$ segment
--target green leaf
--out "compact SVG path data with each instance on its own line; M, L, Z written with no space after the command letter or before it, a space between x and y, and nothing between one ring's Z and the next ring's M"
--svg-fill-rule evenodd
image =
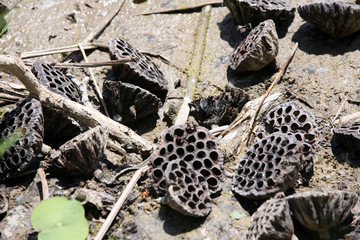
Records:
M0 18L0 38L8 29L8 23L4 17L2 15Z
M83 240L87 237L89 230L88 224L86 219L84 216L85 212L83 207L80 202L73 199L69 200L63 197L54 197L45 200L41 202L33 209L31 217L31 222L35 230L40 232L38 236L38 240Z
M17 141L25 135L26 129L19 129L15 131L14 132L14 133L7 137L1 140L0 141L0 157L2 157L6 151L10 149Z
M243 214L241 214L237 211L235 211L231 213L230 216L231 218L236 219L240 219L246 216Z

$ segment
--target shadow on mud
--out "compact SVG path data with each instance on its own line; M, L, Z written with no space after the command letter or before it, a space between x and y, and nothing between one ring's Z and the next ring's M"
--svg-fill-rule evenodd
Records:
M246 88L265 82L270 79L277 71L278 69L277 65L275 61L273 61L261 70L252 72L237 72L233 70L229 67L227 69L227 77L229 81L233 86L241 88Z
M174 236L184 233L189 232L199 227L205 222L206 218L207 217L200 218L192 217L183 215L174 210L167 206L162 205L159 212L159 217L163 222L164 220L163 227L164 231L168 234Z
M332 56L341 55L347 52L352 52L360 49L360 32L354 34L350 36L345 38L339 39L334 38L327 34L323 32L318 28L314 25L310 23L304 23L295 33L292 39L293 42L298 42L298 47L303 51L309 54L321 55L324 54L331 54Z

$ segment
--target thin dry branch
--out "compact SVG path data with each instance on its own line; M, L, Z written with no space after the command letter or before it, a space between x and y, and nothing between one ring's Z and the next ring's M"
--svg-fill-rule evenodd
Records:
M132 58L126 58L119 60L115 60L99 62L81 63L55 63L53 66L56 68L90 68L108 66L112 66L117 65L134 60L136 58L130 57ZM31 66L35 63L31 61L24 61L25 65L27 66Z
M290 55L286 62L282 68L278 73L270 86L267 90L262 99L258 107L249 124L250 131L249 132L247 139L247 145L249 143L253 128L254 128L255 121L260 110L265 100L269 95L271 91L277 83L281 78L286 69L293 57L297 49L298 45L298 43L296 43L292 50Z
M90 79L91 79L94 86L95 86L95 90L102 105L106 115L107 116L109 117L109 113L101 93L100 89L93 73L91 69L88 69L88 70L90 74ZM86 63L88 63L88 60L84 49L81 44L78 44L78 46L81 52Z
M120 210L123 204L128 196L135 185L138 179L141 177L142 173L146 172L148 170L148 166L145 166L136 171L132 178L122 193L120 197L116 203L99 231L96 236L94 240L99 240L103 239L104 236L113 221Z
M89 33L87 37L80 43L83 45L85 45L91 42L99 37L100 35L111 22L118 14L121 10L125 2L125 0L122 0L118 8L114 8L110 13L108 13L101 23L99 23L95 29ZM74 58L74 54L78 54L78 52L73 52L66 57L63 62L69 62Z
M48 184L46 179L46 175L44 169L40 167L41 168L37 168L39 169L37 170L41 181L42 191L42 200L48 199L49 197L49 189Z
M100 125L106 126L109 130L109 134L114 138L119 140L126 148L138 152L149 151L154 148L154 144L146 140L127 127L105 116L96 110L72 101L52 92L40 84L36 77L33 74L24 64L20 58L14 56L0 55L0 67L14 74L24 85L31 94L34 97L39 100L43 106L53 109L73 118L86 126L93 127Z
M65 53L67 52L80 51L78 47L78 45L70 45L72 46L67 46L49 49L44 50L40 50L36 51L28 52L21 53L20 57L23 59L38 57L55 54ZM83 45L84 50L95 49L99 47L92 44L85 44L87 45Z
M162 14L167 14L179 12L184 11L188 11L209 5L213 5L222 4L223 2L223 0L207 0L209 1L199 3L196 1L190 1L186 2L186 4L185 6L181 6L174 9L158 9L146 12L135 14L138 15L143 15Z

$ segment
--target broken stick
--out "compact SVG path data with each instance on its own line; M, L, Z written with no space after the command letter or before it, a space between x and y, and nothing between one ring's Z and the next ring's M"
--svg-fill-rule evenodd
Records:
M94 127L100 125L106 126L109 130L109 134L114 138L119 140L126 148L141 153L151 151L155 146L154 144L146 140L127 127L107 117L95 109L89 108L80 104L65 98L57 94L52 92L40 84L38 80L28 68L24 64L20 58L15 56L0 55L0 67L14 74L24 85L33 97L39 100L43 106L47 107L60 112L72 118L89 127Z
M281 78L286 69L294 55L297 49L298 43L296 43L292 50L290 55L286 62L280 71L279 71L274 80L270 86L267 90L262 99L256 111L249 124L250 131L249 132L247 139L247 145L246 143L247 147L252 133L252 131L254 127L255 121L260 110L263 104L263 103L270 93L271 91L277 83Z

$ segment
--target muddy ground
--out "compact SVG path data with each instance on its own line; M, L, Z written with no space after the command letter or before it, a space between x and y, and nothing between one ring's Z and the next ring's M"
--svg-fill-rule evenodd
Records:
M294 191L324 188L347 190L360 193L359 178L359 156L334 147L331 143L332 137L331 122L343 101L347 99L358 100L360 93L358 87L360 76L360 32L341 40L334 39L323 33L312 25L303 21L297 12L286 34L280 35L280 49L276 59L276 63L257 72L237 74L229 69L229 55L242 37L236 30L236 25L228 9L221 4L214 4L212 8L206 38L206 45L197 86L195 97L206 97L224 90L228 84L244 89L250 96L250 101L263 95L277 71L286 61L295 43L298 43L298 49L281 81L271 92L281 93L271 106L290 100L294 100L314 113L321 130L320 142L314 160L314 175L307 186L298 185ZM155 143L161 131L172 123L164 122L164 116L168 114L170 106L176 110L181 103L187 78L186 72L191 61L196 33L201 12L201 8L162 14L138 15L144 12L175 9L183 7L193 1L170 0L162 1L151 0L145 1L127 0L119 13L99 37L99 41L107 42L111 37L121 37L140 50L160 54L177 67L164 63L157 58L153 59L164 74L170 88L167 101L157 116L135 122L130 126L145 138ZM231 179L227 178L223 185L223 190L219 197L215 198L213 208L209 216L204 219L196 219L185 217L166 206L160 205L159 201L151 196L140 197L138 193L151 186L149 180L143 176L131 193L106 236L107 239L241 239L250 222L250 214L256 203L236 199L231 190ZM114 8L118 8L122 1L74 0L43 1L37 0L24 0L10 12L11 21L8 32L0 38L0 54L19 54L30 51L73 45L82 41ZM37 178L30 174L20 179L2 185L9 201L9 210L0 223L1 239L24 239L35 235L30 223L31 210L40 201ZM104 207L96 211L93 206L86 206L90 229L89 239L93 238L111 209L112 205L128 182L132 174L128 174L118 180L116 184L109 186L95 179L71 178L53 175L48 175L51 196L59 195L72 196L77 188L84 188L106 193L102 198ZM239 129L236 140L222 144L226 152L225 167L229 172L233 171L239 159L246 150L241 137L246 130L247 120ZM107 159L102 161L102 167L110 174L140 162L138 155L124 156L108 148ZM333 235L334 239L360 239L353 228L342 226L344 233L337 229ZM89 62L109 60L107 52L96 50L89 53ZM95 75L100 83L112 74L110 66L95 69ZM49 62L60 62L63 56L59 54L31 59ZM345 104L342 115L359 111L359 106L352 104ZM13 77L1 72L0 78L1 84L18 81ZM80 80L88 74L87 70L70 70ZM300 239L310 239L310 234L303 229L296 229ZM291 0L287 3L297 6L310 1L301 0ZM2 102L2 111L13 107L7 102ZM233 148L241 146L238 156L232 156ZM95 107L99 106L96 96L92 93L91 98ZM360 214L360 203L353 210L354 215ZM230 217L235 212L239 212L240 218ZM93 85L88 85L88 91L93 92ZM180 79L181 87L173 87ZM10 5L11 1L7 0L3 3Z

